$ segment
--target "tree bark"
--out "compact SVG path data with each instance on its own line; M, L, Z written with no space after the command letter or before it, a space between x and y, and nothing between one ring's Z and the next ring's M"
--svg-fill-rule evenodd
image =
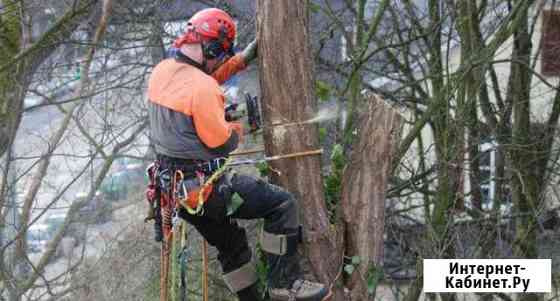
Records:
M357 132L354 139L350 161L347 166L343 178L343 187L341 203L343 208L343 217L346 230L346 257L359 258L359 263L349 279L344 283L350 291L350 300L374 300L376 284L383 272L383 257L386 191L390 175L392 171L392 160L395 149L398 145L403 120L397 111L390 107L379 96L371 95L363 107L363 114L358 120Z
M313 117L317 111L317 103L314 90L314 79L312 74L311 45L309 39L307 1L275 1L257 0L257 34L259 42L259 66L263 105L263 113L265 129L264 134L266 154L271 156L319 149L318 130L316 123L296 126L272 126L272 124L298 122L306 121ZM271 166L272 170L277 172L271 179L295 194L300 206L300 214L304 228L304 243L313 273L321 281L329 284L341 267L341 256L335 250L335 240L330 226L325 203L321 171L321 156L308 156L275 161Z

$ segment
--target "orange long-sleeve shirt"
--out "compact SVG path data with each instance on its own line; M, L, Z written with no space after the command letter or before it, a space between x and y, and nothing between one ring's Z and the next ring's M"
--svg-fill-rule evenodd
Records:
M223 83L233 75L246 67L241 55L236 55L223 64L210 76L193 66L175 59L166 59L157 65L150 76L148 87L148 97L150 101L150 119L151 137L157 152L171 157L206 160L226 155L237 147L239 137L233 130L235 126L225 121L224 102L224 96L219 84Z

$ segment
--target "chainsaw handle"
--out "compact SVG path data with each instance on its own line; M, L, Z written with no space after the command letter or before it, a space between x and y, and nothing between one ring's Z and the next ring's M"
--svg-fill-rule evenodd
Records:
M225 107L225 120L228 122L236 121L242 118L244 113L243 112L239 112L237 111L239 104L237 103L233 103L228 105Z
M248 93L245 93L246 107L247 112L249 129L249 134L257 131L262 127L262 122L259 105L257 96L252 96Z

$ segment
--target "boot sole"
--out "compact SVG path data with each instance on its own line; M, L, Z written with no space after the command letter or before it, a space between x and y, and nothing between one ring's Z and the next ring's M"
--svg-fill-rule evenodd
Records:
M314 301L331 301L333 296L332 290L330 288L329 290L325 296L318 298L306 298L303 300ZM289 298L282 296L283 297L277 296L270 296L270 300L277 301L288 301L289 299Z

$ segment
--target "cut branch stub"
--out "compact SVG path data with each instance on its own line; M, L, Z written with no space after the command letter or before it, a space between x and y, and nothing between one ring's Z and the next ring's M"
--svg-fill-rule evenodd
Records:
M355 268L351 276L347 279L345 286L351 290L351 300L368 300L368 281L371 277L372 271L381 271L383 264L383 250L385 214L385 201L388 182L392 169L392 161L396 148L399 143L403 120L398 111L388 106L381 97L374 95L369 95L364 105L362 113L359 117L351 153L350 159L344 173L341 199L344 224L346 228L344 232L346 244L345 256L361 258L360 262Z

